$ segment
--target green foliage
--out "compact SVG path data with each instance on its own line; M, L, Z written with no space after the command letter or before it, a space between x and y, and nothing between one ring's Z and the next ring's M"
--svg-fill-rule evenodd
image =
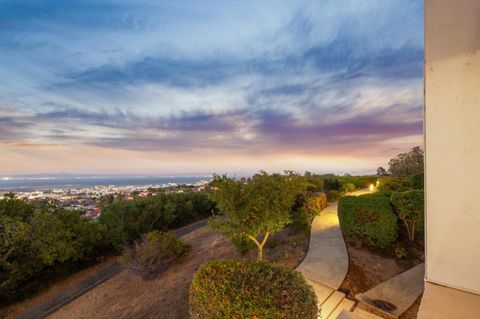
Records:
M341 196L341 193L339 191L333 190L331 190L327 192L327 198L328 202L332 203L338 201L338 200Z
M408 254L407 255L407 250L402 246L396 246L394 250L395 258L400 259L401 259L405 258Z
M410 184L408 180L390 177L386 177L384 178L380 178L379 183L377 189L379 193L389 197L395 192L404 191L410 190Z
M202 217L210 216L215 207L214 203L209 199L206 193L202 192L184 192L186 193L164 194L159 194L154 196L144 197L138 197L130 201L118 201L107 207L103 212L99 219L100 223L105 225L107 229L107 242L117 249L121 249L125 244L131 242L136 239L142 234L150 231L157 230L165 231L169 229L183 226L197 220Z
M30 283L32 279L60 265L84 261L96 255L103 243L103 226L80 217L79 213L65 210L54 206L36 207L28 202L18 199L8 194L0 202L0 299L2 303L6 303L28 292L23 289L26 283Z
M13 193L9 193L4 195L2 199L0 199L0 216L6 216L14 218L18 220L25 221L32 215L36 208L35 206L23 200L18 200Z
M354 184L352 183L347 183L342 186L342 191L343 191L347 193L355 191L355 189L356 189Z
M419 173L423 173L424 169L424 154L422 149L418 145L406 153L402 153L393 158L389 162L389 171L392 176L397 177L406 178Z
M319 175L314 174L310 172L304 172L306 173L302 176L307 185L307 191L311 193L314 193L323 192L324 188L324 182L321 176Z
M378 168L376 172L377 176L384 176L388 175L387 171L382 167L378 167Z
M180 194L172 194L138 198L132 201L116 201L105 209L98 222L82 218L78 212L70 211L48 204L39 206L17 198L11 193L0 199L0 306L32 293L38 285L37 278L49 276L54 277L58 271L68 271L95 258L101 251L114 247L119 248L136 239L143 233L154 230L164 230L185 225L201 217L210 215L215 206L205 193L197 192L188 192Z
M350 175L346 174L348 175L339 176L338 179L342 186L341 189L345 190L346 192L348 187L348 191L352 191L356 189L367 188L371 184L375 184L377 180L377 176L354 176ZM353 188L351 185L348 184L353 184Z
M320 211L327 207L327 197L325 193L321 192L319 193L311 193L306 195L305 198L305 203L304 205L306 209L312 211L317 215L321 212Z
M212 195L220 211L225 216L217 216L210 221L210 226L232 239L241 238L248 238L254 242L258 249L259 260L263 257L263 248L270 234L280 230L292 221L291 210L295 203L298 196L304 192L306 186L301 177L291 173L285 175L275 174L270 175L265 172L261 172L248 181L235 180L226 176L215 176L211 184L217 189Z
M312 219L318 214L314 211L312 211L304 207L300 207L292 211L292 224L293 230L297 232L302 231L309 231L311 226Z
M245 236L232 236L230 238L233 244L237 250L240 254L244 255L252 249L256 247L255 243L252 240Z
M370 194L359 196L345 196L340 199L338 205L339 218L342 230L346 237L360 245L364 243L369 246L383 248L393 243L397 237L398 228L397 225L397 217L394 213L387 197L380 195Z
M412 191L400 192L396 192L391 195L391 200L399 217L403 222L406 227L410 241L414 242L415 234L416 230L422 230L424 223L424 194L422 190L410 190Z
M410 183L412 188L418 190L423 190L424 188L424 175L423 173L419 173L414 175L410 178Z
M190 312L192 317L198 319L222 319L226 318L233 319L255 318L270 319L313 319L318 317L317 300L312 287L307 284L301 273L293 271L285 267L281 267L262 261L232 259L230 260L216 260L208 262L201 266L194 275L190 291Z
M140 240L136 241L133 246L124 248L122 258L122 262L126 267L131 269L138 273L145 279L151 279L167 269L172 262L188 250L188 246L182 241L176 238L174 234L165 232L153 231L142 235Z
M327 198L325 193L321 192L319 193L308 193L297 198L297 203L296 207L292 211L292 225L295 231L309 231L310 229L311 223L314 217L320 214L320 211L327 206ZM299 206L298 201L301 201Z

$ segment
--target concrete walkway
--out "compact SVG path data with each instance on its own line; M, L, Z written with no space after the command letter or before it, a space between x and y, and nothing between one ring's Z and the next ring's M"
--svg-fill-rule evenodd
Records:
M339 224L337 212L337 204L335 203L322 210L319 216L315 217L312 223L309 247L306 257L296 270L302 272L306 278L335 290L339 288L343 281L348 271L348 254L342 233Z
M319 213L321 214L315 217L312 223L309 248L306 257L296 270L302 272L306 278L330 288L336 290L340 287L348 271L348 253L340 226L337 211L337 203L332 203ZM361 190L348 195L359 195L368 193L368 190Z
M319 318L324 319L336 318L343 311L351 311L355 306L354 302L345 298L345 294L337 290L341 285L347 273L349 262L348 253L340 226L337 211L337 204L334 203L322 210L319 216L315 217L312 223L309 247L305 260L295 269L303 273L309 283L314 289L318 300L320 311ZM359 195L368 193L368 190L361 190L348 195Z

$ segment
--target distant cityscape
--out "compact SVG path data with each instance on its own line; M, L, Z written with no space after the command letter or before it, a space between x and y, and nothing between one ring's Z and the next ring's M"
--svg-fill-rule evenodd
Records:
M204 177L156 178L161 181L166 180L171 180L171 182L167 182L155 184L140 184L139 176L135 178L129 177L122 177L110 180L118 182L118 184L77 186L78 184L69 183L63 184L56 182L55 187L49 187L43 183L36 188L28 183L32 181L37 181L42 179L24 179L25 182L21 185L17 182L15 187L0 188L0 196L10 193L14 193L19 198L46 204L55 203L61 207L67 209L81 212L83 216L95 220L99 217L104 204L110 202L117 200L132 200L137 196L142 197L154 195L161 192L172 193L180 193L187 190L192 191L199 191L203 190L207 187L210 180ZM86 178L84 177L80 184L85 184L84 179L91 179L90 183L94 183L95 179L91 177ZM3 178L1 186L5 186L6 181L13 181L4 179ZM146 181L150 181L155 178L142 178ZM123 185L128 181L132 182L132 185ZM101 180L105 183L105 177ZM50 181L55 179L43 179ZM63 177L62 180L68 180Z

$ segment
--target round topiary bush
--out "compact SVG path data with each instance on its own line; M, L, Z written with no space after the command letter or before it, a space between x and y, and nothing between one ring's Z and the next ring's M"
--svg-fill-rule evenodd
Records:
M190 313L194 319L214 319L219 318L242 319L249 318L276 319L280 318L297 319L315 319L318 315L317 300L312 287L308 285L301 273L263 261L235 259L217 260L206 262L195 272L190 291Z

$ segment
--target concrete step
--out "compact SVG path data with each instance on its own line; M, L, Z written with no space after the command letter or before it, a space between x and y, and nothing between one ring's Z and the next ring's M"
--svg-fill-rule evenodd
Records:
M383 319L383 317L377 315L357 307L357 308L354 309L353 314L358 316L359 318L366 319Z
M328 287L306 277L307 282L312 286L317 297L318 303L320 305L324 303L327 299L334 291L335 290L329 287Z
M330 315L344 299L345 298L345 294L343 293L338 291L334 291L326 300L320 307L320 314L319 319L327 319Z
M365 309L375 309L374 311L382 314L386 318L396 319L409 308L422 293L424 289L424 272L425 266L423 263L384 282L364 293L356 295L356 298ZM388 311L377 307L374 303L375 300L379 300L386 301L396 306L396 309Z
M337 317L336 319L365 319L365 318L358 314L355 314L349 311L343 310Z
M328 317L328 319L336 319L343 310L347 311L351 311L355 304L355 302L351 300L344 298L341 302L335 309Z

